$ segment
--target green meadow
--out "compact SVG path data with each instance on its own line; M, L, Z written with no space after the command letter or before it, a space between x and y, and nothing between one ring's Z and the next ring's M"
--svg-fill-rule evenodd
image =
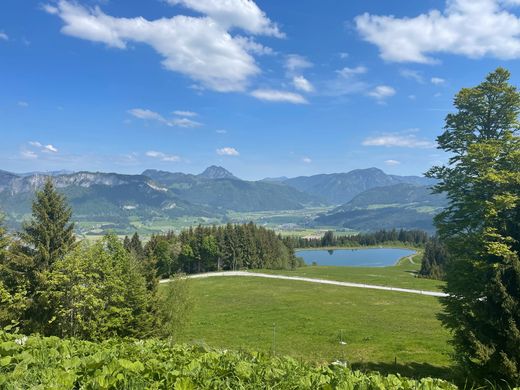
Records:
M404 293L324 285L295 281L240 277L216 277L204 279L194 279L190 282L195 301L194 309L189 325L178 341L204 344L214 347L262 351L288 355L307 361L345 361L353 367L418 377L423 376L450 377L450 348L447 334L436 317L441 308L437 298ZM288 273L292 275L302 275L341 280L363 281L361 268L349 275L353 268L341 267L309 267ZM400 280L399 273L412 268L412 264L378 270L387 282ZM427 287L434 289L435 283L428 284L421 280L409 275L411 281L400 285L408 287ZM375 278L368 278L365 282L374 283Z

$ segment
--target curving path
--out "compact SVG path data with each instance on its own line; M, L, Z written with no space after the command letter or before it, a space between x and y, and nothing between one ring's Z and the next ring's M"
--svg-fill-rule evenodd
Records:
M401 288L366 284L346 282L295 276L289 276L272 274L245 272L247 271L226 271L222 272L215 272L189 275L186 277L194 279L213 277L237 276L254 277L299 281L314 283L348 287L400 292L416 294L437 297L445 297L448 295L442 292L428 291ZM162 283L168 283L171 279L164 279L159 282Z

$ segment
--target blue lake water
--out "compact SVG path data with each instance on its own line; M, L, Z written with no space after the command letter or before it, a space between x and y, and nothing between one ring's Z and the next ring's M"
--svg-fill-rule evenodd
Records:
M296 256L303 258L306 264L310 265L314 262L319 265L330 266L356 266L373 267L392 266L401 258L412 255L415 251L406 249L390 248L372 248L368 249L350 249L328 250L302 250L296 252Z

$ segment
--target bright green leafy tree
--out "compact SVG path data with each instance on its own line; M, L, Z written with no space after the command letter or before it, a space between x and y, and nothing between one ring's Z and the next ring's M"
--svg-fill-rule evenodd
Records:
M153 334L157 324L156 298L147 288L145 275L139 261L125 249L116 236L110 234L92 245L82 244L66 256L56 261L50 270L45 273L42 295L52 314L48 333L66 337L97 340L115 336L124 337L144 337Z
M19 325L26 310L29 302L27 294L28 281L26 279L24 271L26 267L17 261L19 258L13 253L12 249L16 244L8 236L5 229L2 224L2 217L0 213L0 327L12 325Z
M520 112L520 95L516 88L509 83L510 73L504 69L500 68L487 76L485 81L476 87L462 89L457 95L454 102L457 112L447 116L445 131L438 139L439 147L452 155L447 165L432 168L427 175L440 180L435 191L447 193L450 205L436 217L436 225L440 238L447 246L450 257L446 276L448 297L443 300L444 310L441 316L443 322L453 333L453 342L458 363L477 379L505 380L512 384L520 385L520 145L518 116Z

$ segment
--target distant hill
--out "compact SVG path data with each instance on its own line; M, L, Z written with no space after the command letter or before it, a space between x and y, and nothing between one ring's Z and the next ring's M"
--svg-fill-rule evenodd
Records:
M376 168L354 170L346 173L323 174L311 176L304 176L293 178L283 181L283 183L324 200L331 204L342 204L350 201L357 195L371 188L387 186L402 183L421 185L433 184L432 180L424 177L414 176L404 176L388 175L381 170Z
M447 203L445 196L431 193L430 186L420 186L404 183L389 186L372 188L357 195L349 202L316 219L315 223L320 225L344 227L356 230L369 230L399 228L410 229L416 228L429 231L433 231L433 218Z
M208 217L219 215L216 211L186 201L180 198L171 191L143 175L126 175L111 173L76 172L78 173L53 176L54 182L59 191L66 195L74 211L74 218L79 221L83 220L122 224L128 224L133 219L171 218L183 216L204 216ZM42 187L48 176L39 174L28 176L19 176L12 174L0 174L0 209L5 212L11 221L19 221L27 217L30 213L34 192Z
M166 221L182 217L187 224L193 218L200 222L210 217L213 221L225 221L229 211L240 212L250 212L292 210L297 211L310 207L343 204L330 212L321 216L313 222L320 225L347 227L358 230L399 227L408 228L431 228L431 219L434 212L443 206L443 199L430 195L427 185L433 182L425 177L388 175L376 168L357 170L345 173L317 175L307 177L266 179L258 181L241 180L223 167L211 166L199 174L190 174L157 170L146 170L140 175L94 172L16 174L0 170L0 210L7 214L8 224L19 223L29 216L35 190L42 187L47 177L52 176L57 188L67 196L73 208L75 219L92 225L123 227L130 231L136 224L151 226L157 221ZM289 217L283 216L284 223L295 222ZM305 220L305 226L313 219Z
M191 202L222 210L243 211L294 210L302 209L307 205L318 205L322 203L315 197L297 190L289 186L260 181L245 181L239 179L223 168L213 166L205 170L202 174L194 175L179 173L171 173L163 171L149 170L144 171L143 174L151 178L158 183L167 187L181 198Z

